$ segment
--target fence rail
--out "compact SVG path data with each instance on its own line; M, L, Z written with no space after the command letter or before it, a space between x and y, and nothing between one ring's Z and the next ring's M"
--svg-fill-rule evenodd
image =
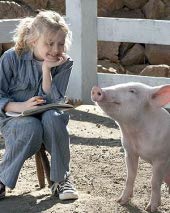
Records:
M98 40L108 41L123 42L147 43L152 44L161 44L166 45L170 44L170 21L162 20L140 19L115 18L105 18L99 17L98 16L97 21Z
M73 39L72 46L69 52L74 61L74 68L72 72L68 90L68 96L73 99L79 99L86 103L91 103L90 98L90 93L92 86L98 84L104 86L112 84L121 83L128 81L138 81L153 85L157 85L166 83L170 83L170 79L166 78L148 77L125 75L102 74L97 72L97 40L120 42L145 43L152 44L159 44L166 45L170 44L170 21L162 20L135 19L117 18L111 18L97 17L97 0L66 0L66 19L73 33ZM20 19L4 19L0 21L0 43L6 43L12 41L13 32Z
M7 43L12 41L12 36L13 38L14 31L16 28L17 24L18 24L20 19L1 19L0 22L0 43Z

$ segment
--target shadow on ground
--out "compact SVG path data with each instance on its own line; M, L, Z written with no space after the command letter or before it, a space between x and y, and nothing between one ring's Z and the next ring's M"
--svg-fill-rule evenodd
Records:
M73 110L71 110L69 114L70 114L70 118L73 120L75 120L83 122L90 122L95 124L97 123L105 126L109 128L118 128L117 124L113 120L108 117L102 116L88 112L87 110L87 112L81 111L77 109Z
M70 204L74 202L75 201L61 201L57 198L53 196L44 194L45 195L37 196L35 197L28 193L23 193L23 194L16 196L10 196L6 197L6 199L0 201L0 207L3 211L1 212L6 213L25 213L27 212L36 213L45 211L48 212L48 209L52 208L55 205L59 204L59 203L64 205L65 204Z

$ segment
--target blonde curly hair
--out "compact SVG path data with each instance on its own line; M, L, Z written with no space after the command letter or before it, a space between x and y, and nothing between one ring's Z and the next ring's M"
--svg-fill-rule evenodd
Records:
M32 50L33 49L32 42L36 40L40 37L40 35L46 33L44 34L54 33L58 31L58 30L62 30L65 34L66 35L65 44L65 51L67 51L71 44L72 34L69 28L64 19L59 13L53 11L47 10L49 11L41 11L34 17L27 17L21 20L20 24L17 26L13 39L15 43L14 47L16 52L20 55L24 52L28 50ZM47 38L48 40L48 35Z

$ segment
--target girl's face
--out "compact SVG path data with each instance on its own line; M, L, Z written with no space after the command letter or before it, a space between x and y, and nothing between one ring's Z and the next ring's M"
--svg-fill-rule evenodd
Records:
M62 30L58 30L56 33L52 33L45 35L47 34L42 34L37 40L33 42L33 50L34 56L37 60L44 61L44 60L54 62L58 61L58 57L59 57L64 53L65 45L65 40L66 36L64 32Z

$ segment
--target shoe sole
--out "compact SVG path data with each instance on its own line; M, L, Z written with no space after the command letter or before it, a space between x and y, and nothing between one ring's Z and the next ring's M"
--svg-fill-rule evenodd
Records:
M63 194L59 194L59 199L62 200L74 200L78 199L78 194L74 193L67 193Z

